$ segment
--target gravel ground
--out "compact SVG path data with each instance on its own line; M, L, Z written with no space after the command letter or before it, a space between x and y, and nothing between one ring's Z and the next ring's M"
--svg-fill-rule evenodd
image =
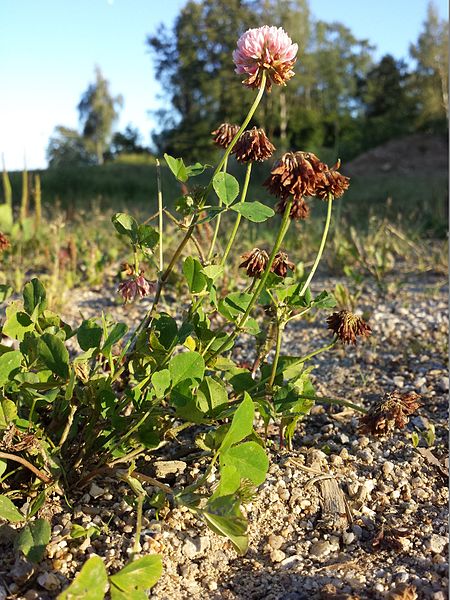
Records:
M245 557L238 557L228 542L212 532L185 508L168 509L157 521L153 508L143 513L142 553L161 552L164 558L164 574L151 593L154 599L268 600L347 599L444 600L448 595L447 528L447 399L449 384L447 365L448 315L446 281L430 275L407 278L384 294L368 283L359 304L373 329L372 338L356 347L337 348L316 358L314 374L317 394L345 398L368 408L380 395L395 389L420 393L423 404L405 430L388 438L370 438L356 433L358 421L353 410L317 405L298 427L293 452L281 451L272 443L270 472L255 499L244 508L249 519L250 549ZM36 567L14 557L10 541L13 530L4 525L0 534L0 598L54 599L92 552L104 557L111 573L126 563L134 543L135 513L126 501L129 488L103 476L75 494L71 513L56 497L52 511L53 537L45 560ZM105 310L132 323L144 308L108 305L104 293L74 293L66 312L68 321L78 318L77 306L86 318ZM323 321L293 322L287 333L283 352L302 353L330 338ZM186 456L163 481L169 485L193 481L204 466ZM102 531L95 540L67 540L73 523L88 526L95 523ZM340 515L331 514L326 500L331 488L346 510ZM337 279L316 281L315 290L332 289ZM428 447L423 435L434 424L436 440ZM418 431L421 445L414 449L410 432ZM139 470L155 474L150 461ZM243 344L238 352L248 361L249 353ZM278 433L275 428L270 433L275 443Z

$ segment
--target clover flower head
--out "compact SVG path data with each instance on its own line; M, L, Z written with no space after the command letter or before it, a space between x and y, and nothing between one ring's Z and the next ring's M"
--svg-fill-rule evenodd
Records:
M250 277L260 277L265 270L269 259L267 252L258 248L253 248L252 250L242 255L243 261L239 266L240 267L246 268L247 275Z
M142 297L150 295L154 288L154 283L149 281L143 276L143 272L140 272L138 276L135 276L121 283L118 288L118 292L124 299L125 303L134 301L136 297Z
M287 274L288 269L294 272L295 268L295 264L289 260L288 256L285 252L279 251L275 256L272 264L271 271L275 274L283 278L285 278Z
M265 25L261 27L247 30L239 39L237 43L237 48L233 53L233 59L236 66L235 73L248 75L243 82L246 86L253 88L260 88L263 72L267 72L266 89L270 91L272 83L276 85L285 85L294 75L292 68L295 63L298 47L281 27L269 26Z
M284 153L273 167L269 176L263 184L272 194L284 200L291 196L296 200L300 200L305 196L314 196L315 194L317 185L327 167L316 155L310 152L297 151Z
M360 418L358 431L362 433L368 433L376 435L386 435L392 433L396 428L403 429L408 422L408 417L416 411L421 405L420 396L414 392L402 393L396 390L390 393L386 393L368 412L368 413Z
M356 345L356 336L369 336L372 331L370 327L362 318L347 310L343 310L334 313L327 318L328 328L334 332L343 343L352 344Z
M338 161L334 166L323 171L317 182L315 193L317 197L323 200L329 200L330 195L334 198L338 198L342 196L349 186L350 179L338 172L340 165L339 159Z
M218 128L211 132L211 134L213 137L213 142L218 146L226 150L239 130L239 125L227 123L222 123Z
M0 252L2 252L8 249L10 246L11 245L9 240L1 231L0 233Z
M275 150L275 147L266 136L264 129L255 127L243 132L236 143L232 151L232 153L236 155L236 160L242 163L255 162L261 162L270 158Z

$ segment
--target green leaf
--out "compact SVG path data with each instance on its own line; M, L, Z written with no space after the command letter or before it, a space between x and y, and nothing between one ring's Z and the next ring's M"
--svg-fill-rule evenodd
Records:
M39 339L37 345L37 352L39 357L47 368L55 374L67 380L69 373L69 356L68 351L61 339L55 335L48 333L44 333Z
M17 509L11 500L6 496L0 494L0 518L11 522L16 523L24 520L25 518Z
M248 548L247 523L240 510L239 505L239 499L233 495L229 495L210 499L205 510L202 513L208 525L213 531L219 535L227 537L232 543L236 550L241 554L245 554Z
M102 327L93 319L89 319L83 321L77 331L77 339L80 346L82 350L86 351L92 348L96 348L100 346L102 335Z
M36 278L34 278L24 286L23 293L24 307L25 311L31 316L37 307L38 309L38 313L41 314L45 309L47 304L46 299L46 294L45 289L41 282Z
M235 200L238 195L239 191L239 184L237 180L231 175L227 173L221 171L214 176L213 181L213 186L215 191L217 195L224 205L228 206Z
M171 381L170 377L170 373L168 369L164 369L153 374L151 378L151 382L154 388L155 392L157 398L160 399L164 397L166 391L169 389Z
M188 170L186 167L182 158L174 158L168 154L164 154L164 158L169 168L177 179L180 181L185 182L188 180L189 176Z
M130 592L124 592L118 588L113 584L111 584L110 591L111 596L111 600L148 600L148 594L144 590L140 589L135 590Z
M44 519L37 519L24 526L19 535L17 541L17 548L32 562L39 562L44 557L45 549L51 537L51 528L49 522Z
M188 256L185 260L183 264L183 273L185 276L191 293L199 293L205 289L207 283L207 279L202 271L202 265L198 260Z
M159 555L149 555L140 558L128 564L118 572L110 577L112 598L114 598L114 589L123 593L130 600L140 598L140 596L135 596L136 592L142 592L151 588L157 583L162 574L162 557ZM142 597L147 599L147 594ZM118 599L122 596L116 596Z
M127 236L134 243L138 243L138 225L136 221L132 216L125 213L115 213L112 218L112 222L115 228L119 234Z
M197 392L197 404L200 410L205 413L214 409L215 407L228 402L228 393L222 382L217 380L207 375L202 382Z
M216 206L214 207L210 207L202 211L203 217L197 221L197 225L198 225L209 222L218 216L218 215L227 210L225 207L220 207Z
M231 464L224 464L220 469L220 479L219 484L212 497L215 498L220 496L224 496L233 494L239 489L241 481L241 475L235 466Z
M46 491L45 489L39 493L30 503L27 513L27 519L31 519L42 507L45 503L46 499Z
M222 275L224 270L223 266L217 265L210 265L203 267L203 271L206 276L214 281L216 279Z
M158 244L159 240L159 235L158 231L154 228L146 224L141 224L138 228L138 242L140 246L145 248L152 249Z
M14 223L13 210L11 205L5 202L0 205L0 229L5 232L10 232L12 228Z
M207 164L204 165L198 162L193 165L186 167L187 172L189 177L193 176L197 176L203 173L206 169L211 167L211 165Z
M102 349L102 354L106 355L110 352L112 347L125 335L128 330L128 326L124 323L116 323L113 327L108 336L106 340Z
M22 353L17 350L6 352L0 356L0 386L2 386L10 380L10 376L12 372L16 370L20 367L23 357Z
M269 464L268 458L264 450L260 445L253 441L248 441L236 446L231 447L225 452L221 452L220 457L221 466L230 466L235 467L241 478L246 478L250 480L256 485L260 485L265 479Z
M220 452L223 453L227 451L231 446L239 442L248 436L253 431L254 408L254 404L251 398L247 392L245 392L243 400L235 412L231 425L220 447Z
M102 559L95 555L90 557L69 587L64 590L57 598L57 600L103 600L105 595L107 584L107 573Z
M101 531L99 527L95 525L92 525L86 528L81 526L77 524L72 524L70 535L71 539L78 539L84 537L89 538L99 535Z
M313 305L318 308L334 308L337 303L335 298L333 294L326 292L328 291L322 291L319 295L315 297L313 301Z
M244 292L233 292L219 301L218 311L229 320L234 320L240 315L244 314L252 298L252 295Z
M6 429L9 425L17 416L17 409L15 404L12 400L5 398L0 398L0 431Z
M169 363L169 368L172 384L174 386L180 382L186 380L196 380L200 381L203 379L205 367L205 363L203 357L198 353L194 351L183 352L172 357Z
M13 289L10 285L4 284L0 284L0 303L2 303L6 301L12 294L14 290Z
M273 209L263 204L258 201L252 202L247 202L235 204L231 208L235 211L239 213L246 219L252 222L259 223L266 221L270 217L274 216L275 213Z
M18 302L12 302L6 309L6 321L2 329L3 334L13 339L15 339L21 342L24 338L26 333L33 330L35 326L27 313L20 310Z

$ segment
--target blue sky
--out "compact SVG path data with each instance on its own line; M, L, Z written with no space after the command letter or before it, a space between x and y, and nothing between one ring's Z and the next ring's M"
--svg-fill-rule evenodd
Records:
M78 117L76 107L82 93L93 79L94 67L97 63L110 83L111 93L124 95L124 105L117 128L123 130L128 123L140 129L146 144L150 142L150 131L155 125L154 117L147 112L160 106L158 95L161 91L153 76L152 60L145 44L146 36L154 31L161 21L171 26L185 0L0 0L0 153L4 153L7 169L22 169L25 155L28 168L42 168L46 167L45 150L55 125L77 127ZM377 57L389 52L398 58L407 58L409 43L416 40L426 13L427 0L310 0L311 11L316 18L328 21L339 20L349 27L357 37L368 38L377 48ZM448 18L447 0L434 0L442 17Z

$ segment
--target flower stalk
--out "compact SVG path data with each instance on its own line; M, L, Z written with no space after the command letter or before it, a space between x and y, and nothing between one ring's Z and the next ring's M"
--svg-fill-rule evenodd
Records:
M320 262L325 246L330 224L331 220L332 206L333 197L329 194L326 220L322 237L318 252L315 260L311 270L299 294L301 298L305 293L313 278Z
M238 213L234 226L227 245L220 263L221 266L224 266L233 245L240 223L242 216L240 213ZM239 204L241 204L245 202L246 197L250 180L252 167L252 163L250 161L247 165L246 173Z

